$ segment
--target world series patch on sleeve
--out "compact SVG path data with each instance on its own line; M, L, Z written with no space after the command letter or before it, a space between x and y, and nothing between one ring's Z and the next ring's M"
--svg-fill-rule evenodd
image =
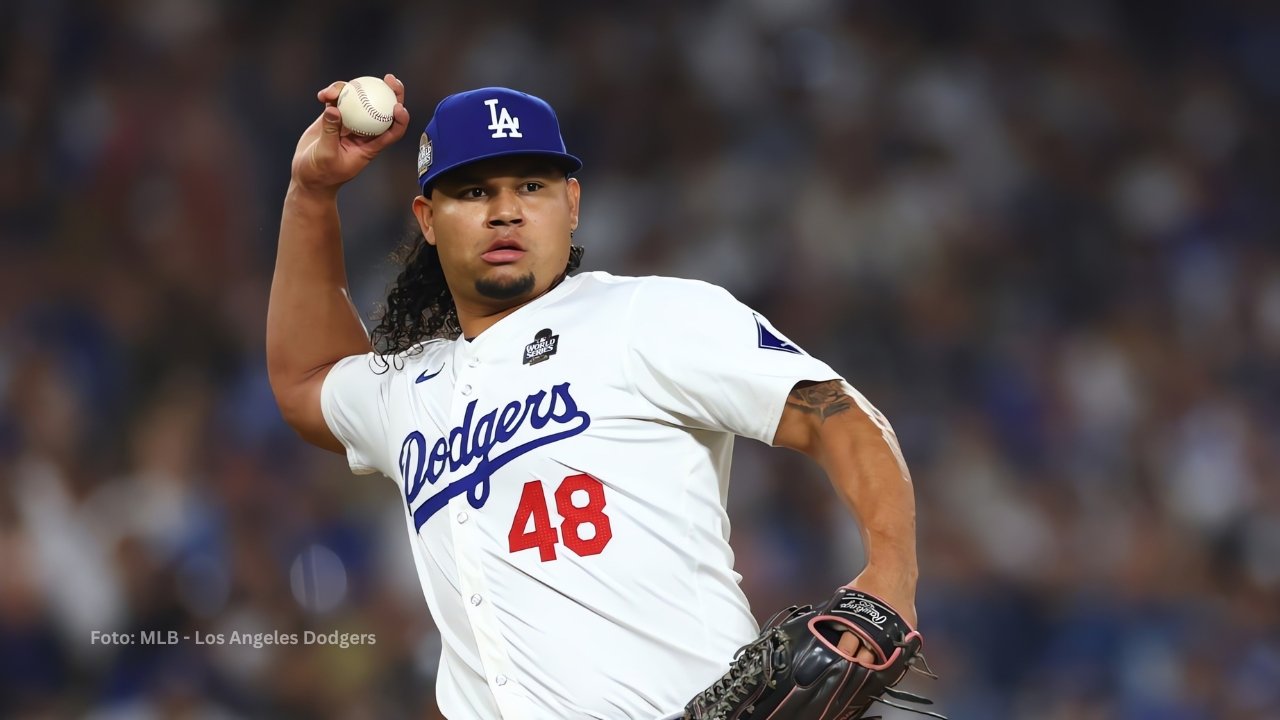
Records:
M843 587L822 607L794 606L773 616L757 639L738 650L728 672L687 704L683 720L851 720L863 717L875 702L944 720L945 716L915 706L933 704L929 699L894 688L910 669L934 678L921 653L922 638L895 610L871 595ZM839 639L844 632L851 632L876 655L874 664L865 664L838 650Z

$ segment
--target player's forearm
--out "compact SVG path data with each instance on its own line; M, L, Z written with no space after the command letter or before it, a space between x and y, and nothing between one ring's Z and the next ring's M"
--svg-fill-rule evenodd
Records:
M900 473L892 454L878 438L868 439L865 432L859 432L843 448L832 452L833 463L827 468L833 483L844 501L853 511L857 519L865 549L868 569L893 573L914 588L918 573L915 536L915 505L911 482Z
M267 323L267 365L272 384L279 396L282 390L344 357L370 351L369 337L349 297L336 199L332 193L304 190L292 183L284 201L276 265L269 300Z
M909 473L898 449L896 436L881 414L863 400L858 407L829 419L820 432L822 449L820 459L834 486L857 519L867 558L867 571L892 575L904 584L903 590L913 592L918 575L916 552L914 492Z

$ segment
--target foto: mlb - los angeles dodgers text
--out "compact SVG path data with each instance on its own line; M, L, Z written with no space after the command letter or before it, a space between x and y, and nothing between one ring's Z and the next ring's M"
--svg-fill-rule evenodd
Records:
M152 630L133 632L106 632L94 630L91 634L91 644L114 645L174 645L184 643L192 643L196 645L241 645L259 649L270 646L289 645L328 645L344 648L361 645L375 645L377 640L375 634L340 632L319 633L309 630L300 633L283 633L278 631L250 633L234 631L227 633L198 632L184 633L173 630Z

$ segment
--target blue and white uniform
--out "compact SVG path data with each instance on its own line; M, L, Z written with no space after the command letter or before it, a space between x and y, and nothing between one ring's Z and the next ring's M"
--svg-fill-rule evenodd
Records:
M433 340L382 364L372 354L343 359L323 383L322 408L328 426L345 447L353 472L385 474L400 486L412 552L427 602L444 640L437 689L439 707L449 720L650 720L672 714L724 672L735 650L758 634L733 566L726 502L734 437L740 435L771 444L789 392L798 382L840 379L829 366L802 351L725 290L702 282L657 277L633 278L590 271L571 277L470 340Z

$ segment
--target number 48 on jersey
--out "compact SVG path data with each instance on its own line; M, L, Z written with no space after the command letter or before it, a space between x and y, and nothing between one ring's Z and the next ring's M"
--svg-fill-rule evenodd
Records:
M561 520L557 527L552 525L541 479L525 483L509 532L509 549L512 553L537 547L541 562L556 560L556 545L561 543L579 556L598 555L610 541L612 534L609 518L603 511L606 503L603 484L588 474L576 474L564 478L554 492L555 510Z

